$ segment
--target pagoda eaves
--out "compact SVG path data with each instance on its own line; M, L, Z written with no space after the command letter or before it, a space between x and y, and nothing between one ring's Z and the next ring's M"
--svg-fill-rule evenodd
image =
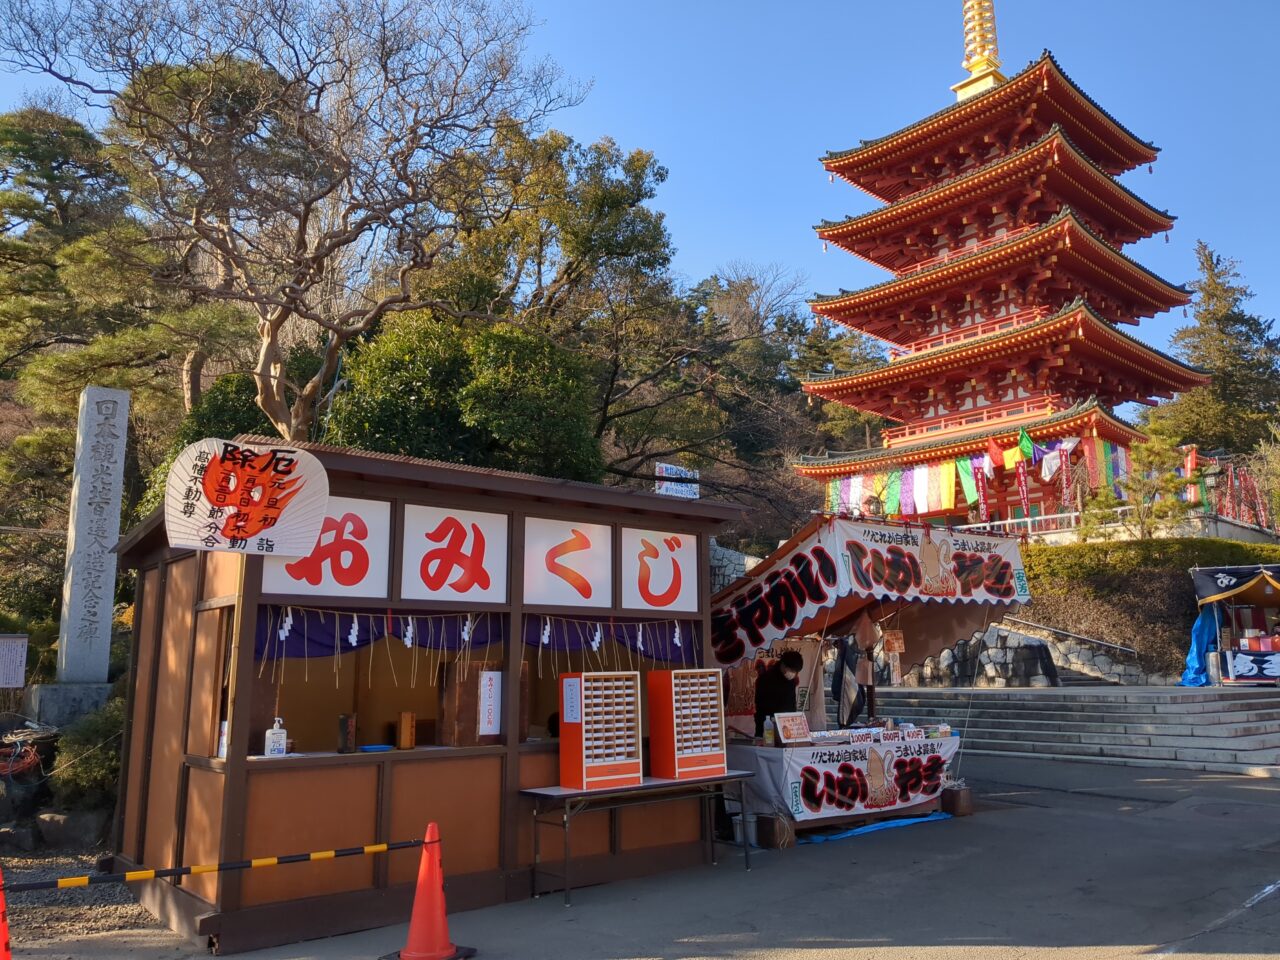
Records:
M1043 225L998 236L991 245L959 251L954 258L859 290L819 297L809 303L813 312L876 337L905 344L928 334L922 328L930 322L954 321L943 308L950 303L958 304L953 314L972 308L967 306L984 287L996 292L1018 289L1023 305L1042 301L1048 293L1056 296L1055 308L1082 295L1107 320L1131 323L1190 302L1190 291L1163 279L1102 240L1067 208Z
M1015 150L1040 137L1056 123L1107 173L1114 175L1154 161L1159 149L1134 135L1079 88L1046 49L1040 58L1000 85L955 104L898 131L847 150L830 152L821 159L824 168L876 197L890 202L929 186L942 176L957 173L963 168L990 159L990 151ZM995 131L1008 127L1009 137L998 135Z
M1020 432L1025 431L1036 444L1090 432L1109 440L1129 444L1146 440L1141 432L1100 405L1096 399L1090 398L1066 409L1043 412L1031 411L1026 417L1009 417L991 423L990 427L959 431L939 430L936 434L912 443L845 453L832 452L822 456L801 456L792 463L797 474L817 480L826 480L859 472L877 471L893 466L908 466L983 453L991 440L1003 448L1016 445Z
M958 389L977 383L989 383L993 393L1006 376L1023 371L1026 389L1071 396L1092 393L1104 403L1146 402L1150 396L1168 398L1177 392L1208 383L1208 376L1114 328L1080 299L1055 314L960 342L905 355L872 368L805 379L803 389L810 394L900 422L921 418L923 406L940 402L957 407Z
M1176 218L1149 205L1091 162L1056 125L1046 136L1019 151L999 157L947 181L886 206L840 221L823 223L815 227L818 237L874 264L900 273L916 269L938 258L937 247L943 244L961 253L965 239L984 241L995 226L1011 229L1045 220L1069 205L1091 229L1116 247L1170 229Z

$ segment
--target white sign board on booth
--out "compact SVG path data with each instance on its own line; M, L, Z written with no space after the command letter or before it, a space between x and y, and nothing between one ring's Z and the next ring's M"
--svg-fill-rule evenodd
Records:
M292 560L273 556L264 560L263 589L265 593L384 598L388 596L389 565L391 545L391 506L389 502L330 496L321 531L313 549L307 556Z
M301 558L313 550L326 514L328 499L328 477L321 462L310 453L284 445L247 446L208 437L185 448L173 462L166 481L165 522L169 546L208 551L221 551Z
M503 675L501 671L482 671L480 679L478 731L479 736L497 735L501 734L501 704Z
M589 607L608 607L612 605L612 528L606 525L527 517L525 533L524 578L524 602L529 605L543 605Z
M698 566L697 539L695 535L623 528L621 534L622 607L652 611L698 612Z
M405 509L401 583L402 598L500 603L507 600L508 560L508 519L506 515L421 505L407 505Z

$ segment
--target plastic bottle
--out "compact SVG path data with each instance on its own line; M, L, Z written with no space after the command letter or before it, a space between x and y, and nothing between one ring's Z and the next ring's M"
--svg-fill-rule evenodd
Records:
M265 733L264 756L283 756L287 754L287 731L282 727L283 719L276 717L272 728Z
M776 745L776 729L774 720L772 716L768 716L764 722L763 729L764 743L767 747Z

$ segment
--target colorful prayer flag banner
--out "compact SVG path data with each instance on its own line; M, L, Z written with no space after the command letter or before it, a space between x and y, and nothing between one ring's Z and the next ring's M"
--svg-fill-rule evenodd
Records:
M966 503L972 505L978 501L978 489L974 474L974 463L969 457L960 457L955 460L955 468L958 475Z
M975 483L977 490L979 514L980 521L985 522L989 521L989 508L987 500L987 482L990 475L991 463L990 458L984 455L983 457L974 457L971 463Z
M895 515L900 513L900 495L903 470L897 469L889 472L886 483L886 491L884 499L884 515Z
M945 460L938 465L940 480L940 510L953 510L955 506L955 485L956 477L955 464L953 460Z
M1035 454L1035 445L1026 430L1019 430L1018 445L1023 457L1027 459L1033 459Z

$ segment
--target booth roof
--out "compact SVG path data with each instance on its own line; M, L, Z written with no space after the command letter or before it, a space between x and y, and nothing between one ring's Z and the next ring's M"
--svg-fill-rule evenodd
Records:
M235 443L289 447L304 450L316 456L330 473L468 493L483 493L529 501L560 502L636 514L698 521L718 525L738 519L746 510L741 505L715 500L677 498L639 490L495 469L310 442L287 442L280 438L257 435L237 435ZM163 526L163 508L159 508L128 532L114 549L122 555L130 552Z
M1280 607L1280 564L1193 568L1190 571L1194 584L1198 605L1234 598L1237 602L1270 607Z

